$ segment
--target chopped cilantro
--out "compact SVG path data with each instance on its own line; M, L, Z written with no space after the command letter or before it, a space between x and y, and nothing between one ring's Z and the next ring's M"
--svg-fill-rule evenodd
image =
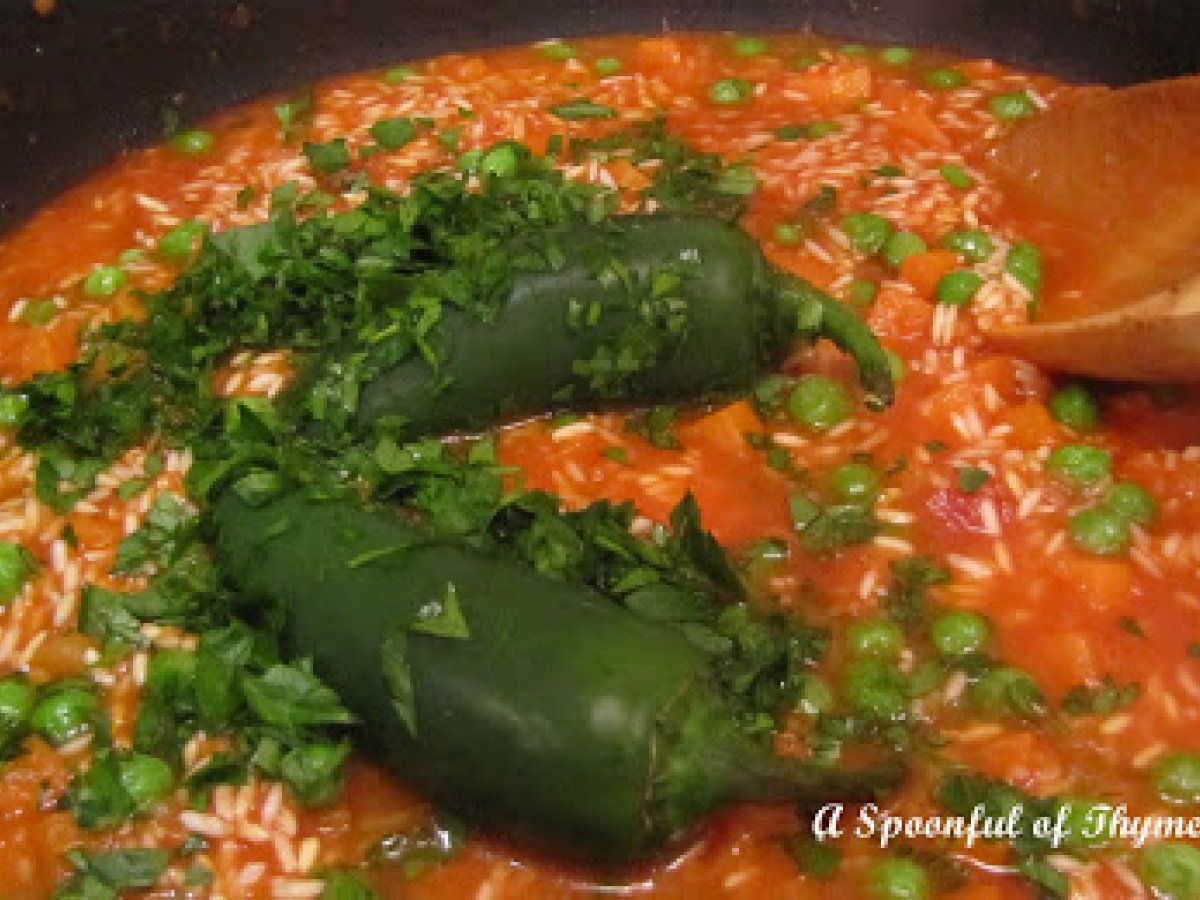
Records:
M300 92L287 101L275 106L275 113L280 125L283 138L285 142L289 142L301 125L306 124L310 121L315 108L315 99L314 94L311 89Z
M320 144L306 142L303 146L303 151L311 167L321 174L332 174L346 169L350 163L350 155L345 138L338 138L326 143Z
M213 881L214 877L212 870L205 866L199 863L193 863L185 870L184 877L184 887L204 887L208 885Z
M836 208L838 196L837 187L825 183L817 192L806 200L803 205L803 211L810 214L815 214L831 212Z
M1061 702L1063 710L1072 715L1107 715L1125 708L1132 704L1140 694L1140 686L1136 683L1118 684L1107 674L1098 684L1083 684L1077 685L1068 690Z
M280 759L278 773L301 803L310 807L325 806L337 799L342 787L341 774L352 749L348 740L335 741L314 741L300 744L285 752Z
M144 492L148 486L148 481L144 478L131 478L121 483L117 488L115 492L119 500L126 501L130 500Z
M410 631L444 638L465 639L469 638L469 629L460 605L456 588L453 582L448 582L445 587L442 597L430 600L418 610L416 619L409 627Z
M194 515L180 499L172 494L163 494L158 497L146 516L141 528L121 540L113 568L114 574L145 574L147 570L168 566L177 559L191 537L195 522Z
M805 549L816 552L828 552L839 548L870 542L880 530L880 524L869 507L858 504L838 504L824 507L802 532L801 543Z
M761 380L754 388L751 394L750 400L760 418L767 419L778 416L787 408L788 398L795 385L795 380L782 374L772 374Z
M763 453L765 461L770 469L793 476L802 481L806 473L796 467L794 458L788 449L779 445L767 434L755 433L747 433L742 436L747 444Z
M241 188L236 195L235 201L237 209L243 211L249 208L257 193L253 187L247 185Z
M789 512L793 527L796 531L803 531L815 522L821 514L821 507L808 497L801 494L794 494L789 496L788 501Z
M286 727L350 723L353 719L334 692L319 681L308 666L303 664L276 664L267 669L263 675L244 679L243 686L247 703L266 723Z
M76 849L67 851L66 858L77 874L55 892L55 900L117 900L126 891L153 887L167 868L169 856L165 850L141 848L95 851Z
M795 837L784 841L784 847L788 854L795 862L800 872L809 877L823 881L831 879L837 875L841 867L841 852L830 844L807 838Z
M623 447L614 445L606 448L600 454L605 458L617 462L623 465L627 465L631 462L627 450Z
M379 146L386 150L393 150L401 148L411 142L417 135L417 124L413 119L401 117L379 120L370 127L369 133Z
M573 121L617 118L617 111L609 106L593 102L584 98L580 98L567 103L557 104L550 107L550 112L561 119Z
M328 873L325 877L325 885L319 900L378 900L378 895L370 887L361 873L353 870L339 869Z
M140 622L126 607L123 594L93 585L86 585L83 590L79 616L79 631L96 639L109 651L122 646L143 647L147 642L140 630Z
M633 126L630 132L597 139L575 139L570 143L570 157L576 161L621 150L630 152L630 161L636 165L647 162L655 162L652 185L645 191L646 198L655 201L664 213L706 214L729 220L735 219L744 209L746 195L754 189L746 175L753 171L746 169L731 178L727 174L731 169L718 154L699 152L668 133L664 118L657 118Z
M978 492L990 479L989 473L985 470L975 467L961 467L956 470L958 486L964 493L973 494Z
M87 830L118 825L135 815L148 813L172 790L174 778L169 766L158 758L138 753L120 752L105 749L95 753L88 769L75 777L68 788L64 803L74 814L79 825Z
M751 167L743 165L728 168L718 177L715 187L718 192L739 196L747 196L754 193L757 188L757 176Z
M671 406L655 406L630 418L626 423L627 430L642 437L654 446L661 449L676 450L681 449L682 445L674 433L676 410Z
M891 561L892 582L887 591L884 602L888 614L900 623L910 626L918 625L926 619L929 588L947 583L950 579L949 572L935 563L931 558L922 555Z
M188 776L185 785L194 793L206 790L217 785L227 784L232 785L241 785L246 783L248 777L246 761L239 755L229 752L218 752L192 771Z
M1122 630L1135 637L1141 638L1145 638L1146 634L1140 623L1134 618L1130 616L1122 616L1118 622L1119 626Z

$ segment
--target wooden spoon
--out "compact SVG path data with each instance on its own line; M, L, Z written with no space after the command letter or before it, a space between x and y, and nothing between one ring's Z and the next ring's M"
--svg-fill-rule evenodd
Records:
M1022 208L1074 230L1080 248L1071 268L1086 275L1088 305L1103 311L1062 320L998 327L987 335L992 343L1051 368L1115 379L1200 382L1200 75L1118 89L1089 89L1049 111L1014 128L989 155L989 163L1005 191Z

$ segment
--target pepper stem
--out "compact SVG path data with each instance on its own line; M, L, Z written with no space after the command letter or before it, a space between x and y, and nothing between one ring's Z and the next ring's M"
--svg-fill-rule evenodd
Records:
M770 281L780 319L775 327L793 335L798 332L828 339L854 360L864 390L868 407L877 410L890 406L894 398L894 384L886 352L866 323L849 307L821 291L806 281L789 273L776 271Z
M842 769L816 762L779 757L767 743L749 735L738 725L732 709L725 702L715 702L709 692L694 695L676 733L665 742L651 807L657 829L668 838L679 835L688 825L704 819L712 811L735 802L791 803L807 805L830 799L849 802L866 800L899 783L906 773L900 761L891 758L876 765L859 769Z

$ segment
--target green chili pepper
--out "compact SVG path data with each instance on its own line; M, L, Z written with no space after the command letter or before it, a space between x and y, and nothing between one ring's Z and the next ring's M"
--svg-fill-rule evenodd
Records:
M429 339L439 356L436 366L414 357L381 374L363 388L356 417L361 428L400 417L408 434L442 433L492 425L504 418L572 407L705 400L747 392L764 374L779 365L799 340L825 336L855 358L870 403L890 403L892 387L886 356L867 326L848 308L798 278L772 269L755 241L739 229L714 219L624 216L566 235L556 249L567 262L556 271L517 276L505 306L490 323L462 310L444 310Z
M471 547L426 541L418 530L385 510L370 510L353 500L315 499L294 492L254 507L229 490L211 506L219 567L244 594L283 604L292 651L312 658L316 670L360 718L364 745L438 804L468 819L598 863L624 863L686 834L717 808L742 800L812 802L824 797L861 798L892 784L900 773L890 761L857 772L777 757L766 740L749 736L736 724L733 701L716 682L709 657L670 626L650 622L594 591L545 577L530 568Z

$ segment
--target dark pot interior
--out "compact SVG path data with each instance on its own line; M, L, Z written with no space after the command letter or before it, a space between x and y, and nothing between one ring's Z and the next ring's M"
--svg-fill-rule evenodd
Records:
M252 96L328 74L449 51L567 36L671 30L812 30L860 40L932 45L1046 70L1071 79L1120 83L1200 70L1200 5L1188 0L745 0L498 0L458 3L447 0L228 0L59 0L56 13L40 17L29 0L11 0L0 7L0 163L5 174L0 197L0 231L11 224L123 148L161 137L165 110L176 109L186 122Z

